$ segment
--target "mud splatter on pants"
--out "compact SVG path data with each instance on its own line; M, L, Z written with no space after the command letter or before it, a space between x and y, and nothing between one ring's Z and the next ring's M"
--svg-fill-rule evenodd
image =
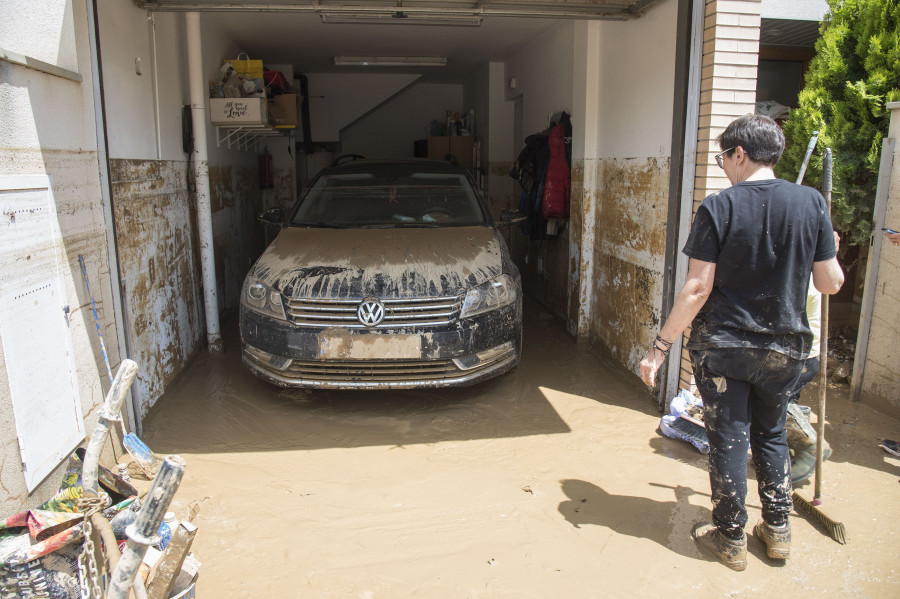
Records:
M748 443L753 457L764 521L777 526L785 523L792 508L789 453L785 430L786 409L789 397L799 378L804 362L773 351L751 348L714 348L690 351L695 380L704 404L704 415L710 447L709 469L713 506L713 522L722 533L733 539L741 539L748 519L745 504L747 487Z

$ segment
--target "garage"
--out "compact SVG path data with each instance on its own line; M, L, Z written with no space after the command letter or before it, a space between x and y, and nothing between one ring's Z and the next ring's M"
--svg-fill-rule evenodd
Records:
M617 590L692 588L686 579L672 587L633 564L649 549L670 558L669 571L696 563L689 541L686 526L706 509L704 458L658 437L659 408L687 382L678 344L656 395L643 388L634 375L685 275L682 247L696 202L728 183L715 165L715 136L728 121L753 109L760 22L759 3L742 1L612 0L601 2L250 2L98 0L47 4L38 26L56 36L30 35L0 61L10 105L25 115L3 155L11 176L46 175L41 180L15 180L15 189L54 202L60 228L51 240L67 310L63 383L76 390L72 429L44 456L40 475L4 468L5 508L41 502L54 494L62 474L61 459L86 437L108 386L105 373L128 355L140 365L124 414L125 424L159 453L181 453L197 468L173 507L183 511L198 504L206 554L230 553L210 570L209 593L239 596L292 593L296 582L314 596L545 596L560 588L575 596L594 563L585 557L598 543L631 578ZM525 333L521 368L474 388L367 395L363 392L281 390L256 379L241 365L237 318L243 280L276 233L256 218L265 211L290 208L319 170L345 154L383 160L454 154L481 190L493 216L522 207L522 185L510 175L528 137L565 120L570 119L568 214L555 220L501 228L525 291ZM280 92L255 103L280 116L237 124L219 120L213 100L225 100L223 62L249 61L284 80ZM874 493L893 470L861 449L871 435L891 435L887 424L859 405L838 403L849 450L835 477L845 491L857 483ZM265 502L318 513L315 521L284 518L302 548L273 551L279 508L260 511L262 523L247 513ZM243 580L235 542L273 564L264 581ZM4 460L26 461L12 399ZM592 472L610 471L610 456L653 473L654 487L638 471L592 483ZM342 532L352 533L319 561L314 548ZM858 580L887 576L888 561L875 560ZM297 561L316 565L296 581L286 570ZM723 575L706 588L711 596L733 586ZM558 466L576 454L588 457L564 475ZM593 579L585 596L603 594L604 582ZM577 552L562 548L558 519ZM642 522L642 513L658 509L664 518ZM426 556L407 572L402 564L413 555ZM455 557L427 545L433 536ZM473 488L472 477L497 483ZM468 573L445 579L444 568ZM887 544L873 528L864 533ZM812 557L803 567L822 568ZM763 584L780 588L774 575Z
M110 185L116 225L128 345L144 365L135 386L137 412L145 414L201 346L218 347L211 305L224 317L235 312L242 278L269 240L254 216L271 207L287 208L316 172L340 155L354 154L372 158L413 158L418 147L433 145L426 155L440 156L439 142L469 143L460 153L485 195L492 212L518 208L523 187L509 175L528 135L545 131L564 112L571 120L570 162L572 199L568 218L532 227L526 236L518 226L503 231L523 279L524 291L561 319L572 336L604 344L616 359L634 369L659 319L656 297L662 292L663 242L669 210L670 166L676 91L675 63L679 22L684 37L690 15L675 2L537 3L439 7L434 3L356 6L309 4L149 2L98 10L110 160ZM254 132L212 124L212 112L199 111L185 80L203 78L202 107L210 106L206 81L216 82L222 62L242 56L283 75L299 98L296 128ZM206 134L210 222L193 221L189 185L203 185L183 152L181 131L185 104L194 105L194 131ZM200 66L190 71L188 42L199 44ZM662 54L639 43L649 37L670 50ZM470 136L441 136L462 121ZM260 159L272 167L261 185ZM163 253L145 251L149 241ZM130 93L111 93L119 85Z

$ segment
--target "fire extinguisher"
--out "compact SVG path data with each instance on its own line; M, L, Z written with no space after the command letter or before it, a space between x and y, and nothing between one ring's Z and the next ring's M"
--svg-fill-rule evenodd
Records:
M260 186L261 189L269 189L274 187L274 170L273 165L272 156L265 147L259 158L259 164Z

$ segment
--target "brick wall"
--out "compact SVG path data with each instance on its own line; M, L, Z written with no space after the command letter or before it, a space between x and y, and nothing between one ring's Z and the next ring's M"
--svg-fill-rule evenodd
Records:
M716 163L714 157L720 150L715 140L728 124L739 116L754 112L761 16L761 2L757 0L710 0L706 4L703 45L696 173L694 187L693 212L707 195L731 185L724 173ZM687 353L683 351L680 387L689 388L691 369ZM690 333L685 332L685 341Z

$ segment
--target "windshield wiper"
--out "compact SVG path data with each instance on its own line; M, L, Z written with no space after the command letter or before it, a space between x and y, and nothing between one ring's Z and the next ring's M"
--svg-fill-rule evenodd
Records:
M406 223L402 222L400 223L392 223L374 224L360 225L359 228L374 229L405 228L439 228L445 225L433 223L428 223L410 222Z
M292 222L290 226L305 227L312 227L329 228L344 229L349 226L341 224L326 222Z

